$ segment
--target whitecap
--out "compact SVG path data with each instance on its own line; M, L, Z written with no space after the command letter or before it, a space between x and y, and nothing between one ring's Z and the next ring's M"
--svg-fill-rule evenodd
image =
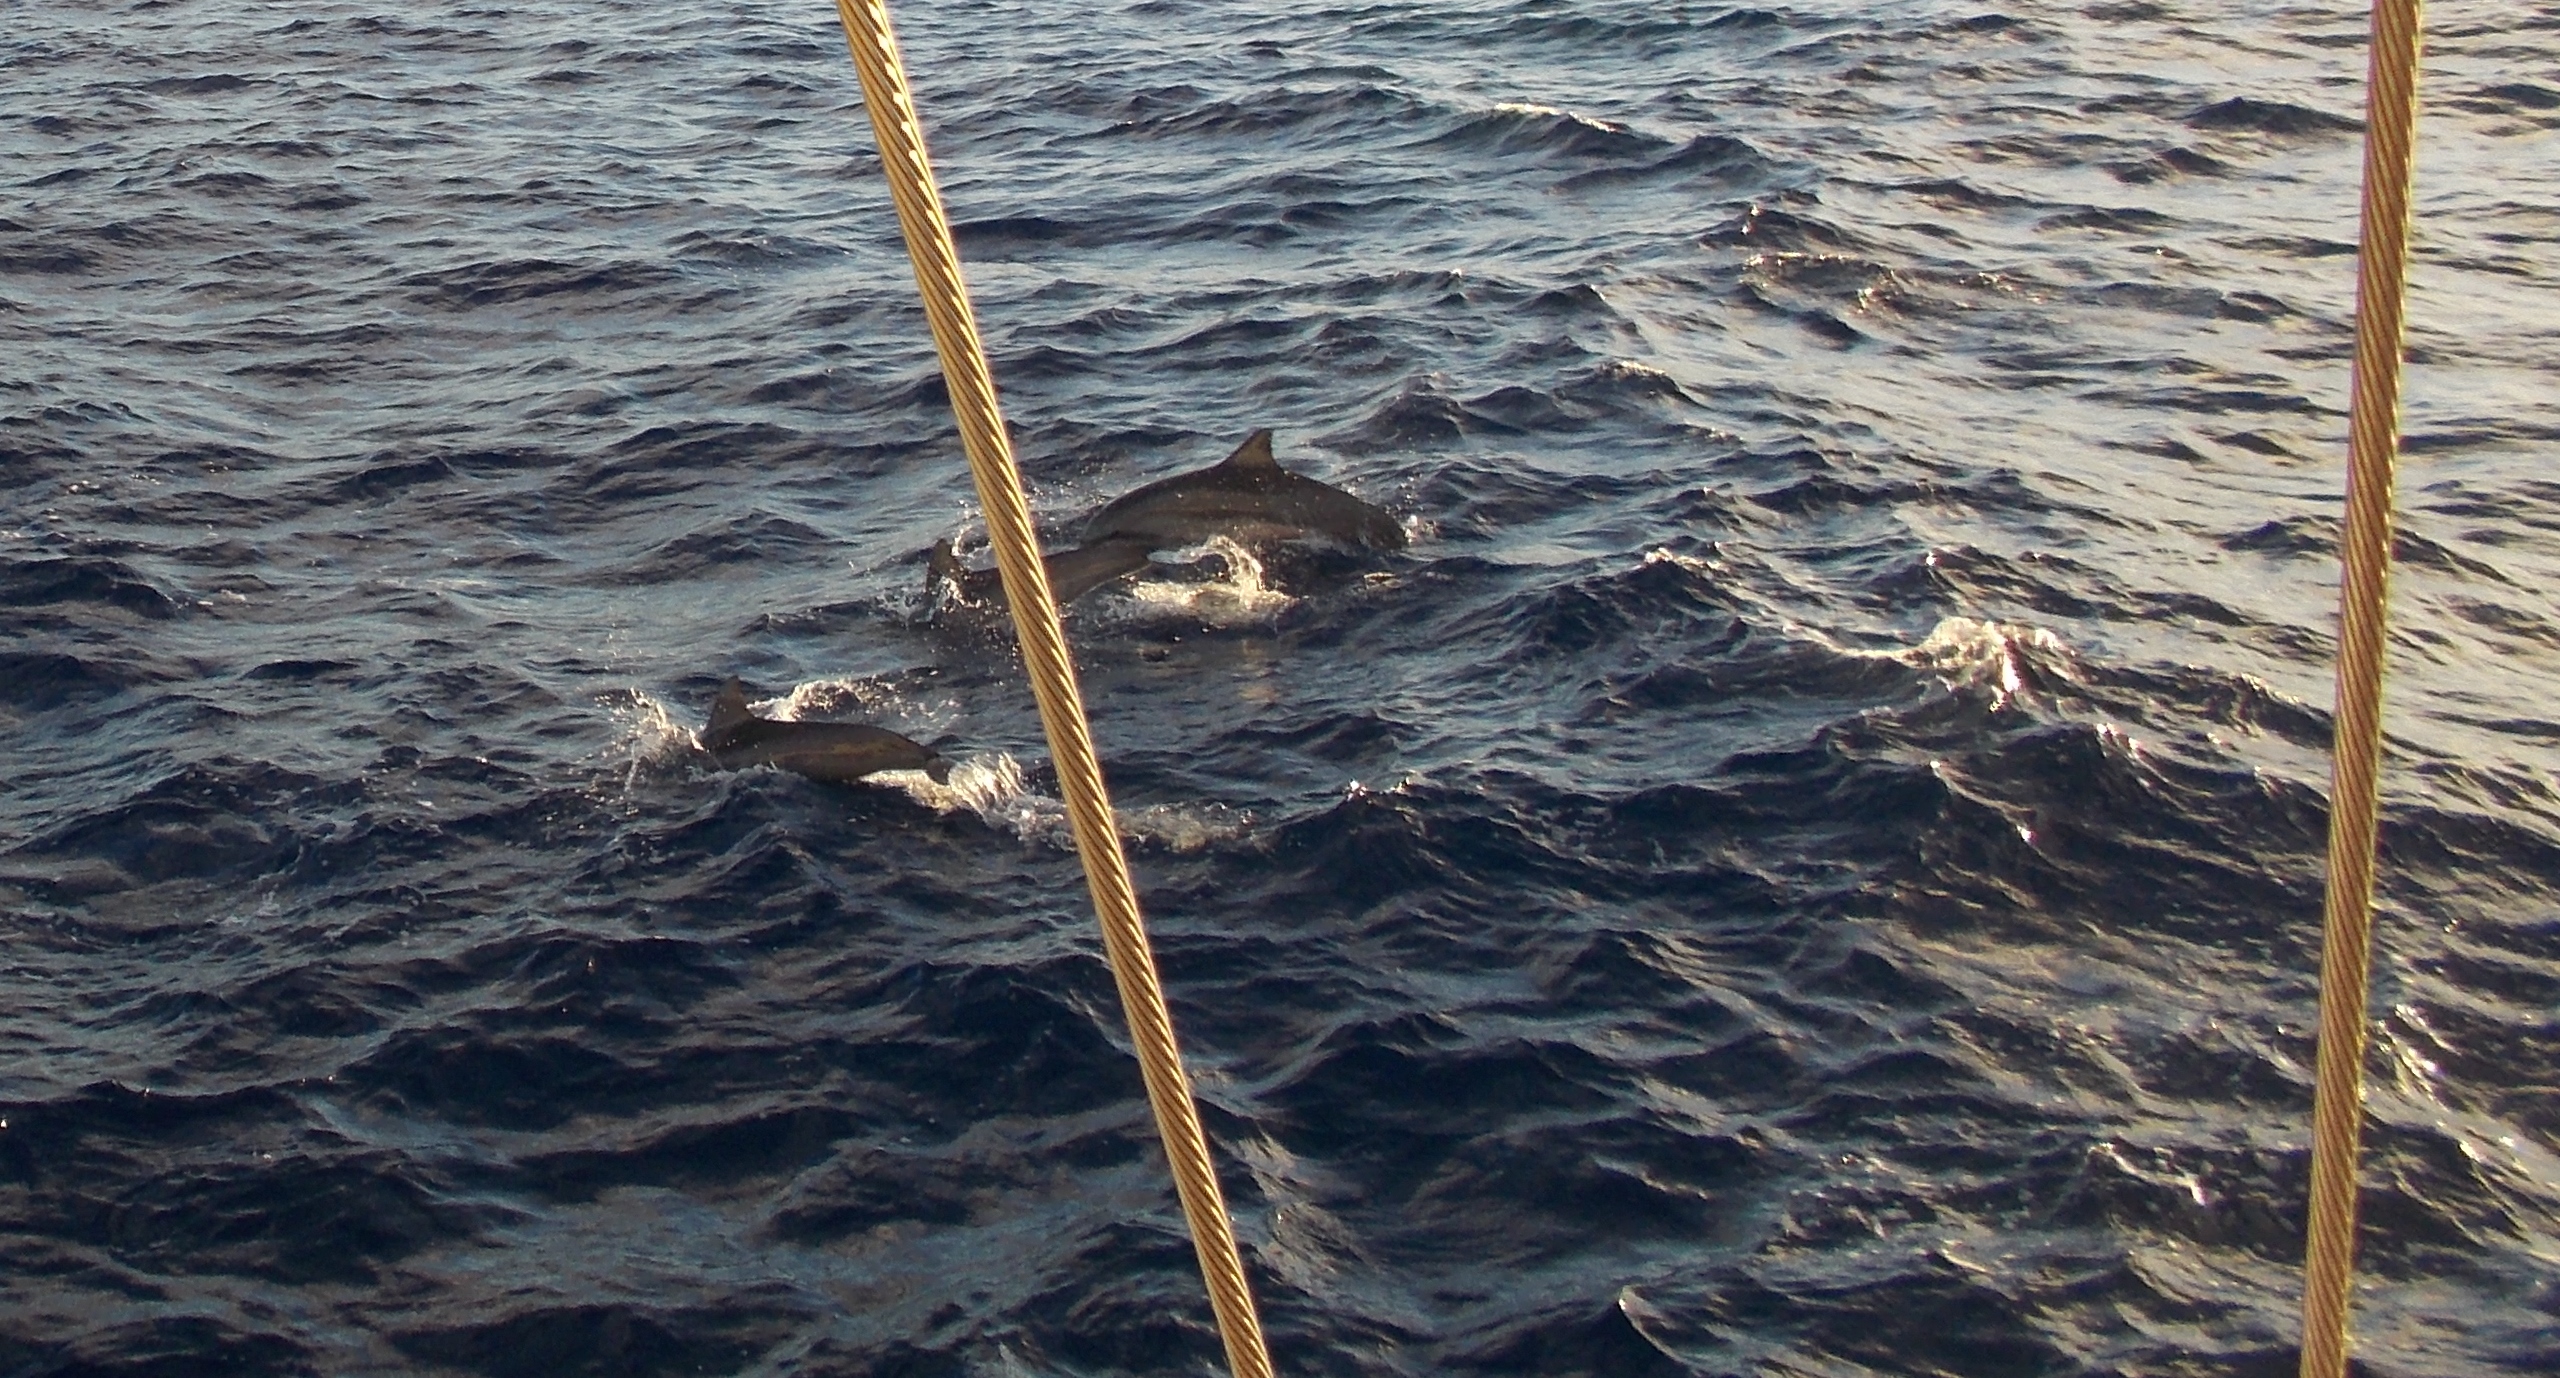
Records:
M1263 565L1247 548L1225 536L1214 536L1198 545L1173 552L1166 568L1201 569L1215 556L1224 572L1206 579L1138 578L1127 586L1123 600L1145 616L1156 617L1172 614L1213 626L1235 626L1265 621L1296 600L1291 595L1269 586Z

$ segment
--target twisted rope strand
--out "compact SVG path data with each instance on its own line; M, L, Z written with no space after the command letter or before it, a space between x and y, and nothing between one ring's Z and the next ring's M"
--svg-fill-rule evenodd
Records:
M1272 1366L1185 1072L1106 792L989 368L960 272L955 244L936 188L884 0L837 0L987 524L989 534L1151 1103L1190 1229L1234 1378L1272 1378Z
M2342 577L2331 810L2310 1214L2306 1260L2301 1378L2344 1378L2356 1218L2356 1193L2377 825L2384 617L2390 559L2419 46L2420 0L2376 0L2372 16L2346 522L2341 547Z

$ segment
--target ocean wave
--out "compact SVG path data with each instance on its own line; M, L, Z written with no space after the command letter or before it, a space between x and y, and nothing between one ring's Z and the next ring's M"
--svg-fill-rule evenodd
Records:
M2360 32L2341 16L1646 8L1570 0L1511 10L1356 6L902 9L900 33L1021 467L1048 527L1265 425L1318 449L1289 462L1393 511L1407 550L1203 546L1078 604L1066 632L1222 1182L1283 1368L1559 1373L2272 1371L2292 1362L2324 855L2338 433L2350 352L2354 114L2328 78ZM40 7L14 16L12 142L0 151L0 472L0 916L11 932L0 1142L12 1277L0 1366L38 1372L1138 1372L1218 1361L1038 717L1002 615L924 615L923 552L973 521L963 455L844 48L822 18L682 5L610 18L539 1L466 15L164 10L147 51ZM2547 34L2454 21L2430 33L2432 142L2418 279L2471 335L2414 316L2379 885L2359 1363L2456 1378L2548 1371L2554 1098L2560 875L2550 543L2560 492L2543 473L2550 170L2515 153L2550 119ZM933 745L953 767L846 787L713 763L695 736L731 674L768 717L876 722Z

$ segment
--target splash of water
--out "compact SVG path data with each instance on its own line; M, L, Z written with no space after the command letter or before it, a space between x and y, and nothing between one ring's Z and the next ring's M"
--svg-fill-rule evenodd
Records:
M1241 544L1223 536L1214 536L1199 544L1173 553L1172 567L1198 569L1207 567L1213 556L1224 573L1204 579L1138 578L1127 588L1127 600L1146 615L1174 614L1215 626L1232 626L1265 620L1295 601L1291 595L1269 586L1263 563Z
M947 700L936 703L918 702L891 686L868 677L840 676L816 679L797 685L784 695L749 705L760 715L784 721L860 720L890 727L920 739L948 729L958 715L957 705Z
M1906 664L1938 674L1951 690L1988 687L1996 711L2041 684L2056 681L2068 684L2080 683L2069 647L2052 632L2039 628L1987 622L1963 616L1942 619L1922 643L1896 654Z
M1026 844L1070 851L1075 847L1071 824L1063 801L1030 788L1022 763L1008 752L970 754L953 765L946 780L937 782L921 771L886 771L868 778L875 783L898 788L922 805L944 815L966 811L992 827L1013 833ZM1251 826L1251 814L1217 805L1167 804L1115 811L1115 820L1125 841L1159 846L1177 853L1191 853L1243 834Z
M621 791L627 795L635 790L644 772L697 746L693 731L679 722L665 703L645 691L632 689L605 696L603 702L617 729L599 756L621 774Z

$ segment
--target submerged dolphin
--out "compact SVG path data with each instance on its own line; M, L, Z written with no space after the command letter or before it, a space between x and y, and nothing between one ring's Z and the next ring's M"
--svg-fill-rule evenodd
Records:
M931 749L888 729L853 723L782 721L758 717L749 709L740 680L731 677L720 691L698 742L723 769L736 770L767 764L824 782L851 783L885 770L922 770L938 783L947 780L950 764Z
M1082 546L1045 557L1054 598L1062 605L1099 586L1148 565L1151 551L1196 546L1220 536L1248 545L1315 536L1344 544L1391 550L1407 544L1402 526L1391 514L1343 490L1280 468L1272 451L1272 430L1257 430L1220 464L1145 485L1103 506L1086 519ZM984 604L1002 596L1000 579L995 570L971 571L961 566L948 539L937 543L928 561L928 594L949 579L964 599Z
M1150 546L1144 541L1113 540L1053 554L1044 558L1053 599L1062 606L1101 585L1149 564ZM973 571L962 566L948 537L936 542L928 559L928 595L947 579L965 601L984 604L1002 597L1001 573L994 567Z
M1222 535L1245 545L1317 535L1344 544L1388 550L1404 548L1407 536L1393 515L1340 489L1279 467L1273 454L1271 429L1257 430L1220 464L1146 485L1107 504L1088 519L1083 535L1087 548L1106 541L1145 540L1155 549L1188 547Z

